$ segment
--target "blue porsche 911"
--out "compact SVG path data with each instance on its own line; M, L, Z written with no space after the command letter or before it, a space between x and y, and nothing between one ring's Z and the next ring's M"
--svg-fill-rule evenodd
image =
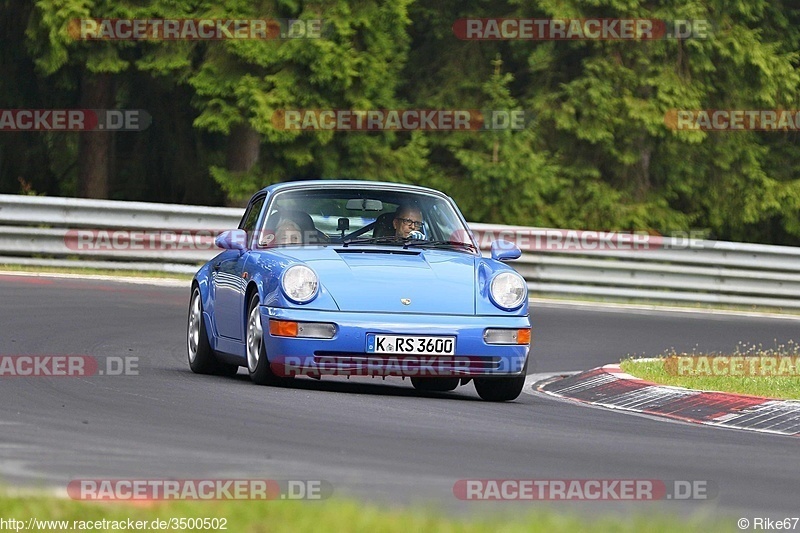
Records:
M463 217L450 197L433 189L393 183L325 180L274 184L253 195L237 229L225 231L215 239L222 252L199 269L192 282L187 338L189 366L198 374L234 375L244 366L255 384L283 384L295 377L356 376L409 377L416 390L451 391L472 381L480 397L493 402L517 399L525 382L531 335L526 280L502 261L519 258L521 250L504 240L492 244L491 258L483 257Z

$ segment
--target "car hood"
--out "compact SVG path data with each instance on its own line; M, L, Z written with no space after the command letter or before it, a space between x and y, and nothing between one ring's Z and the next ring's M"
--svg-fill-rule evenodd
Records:
M476 286L475 262L478 257L469 254L444 250L427 250L416 248L349 246L351 247L282 250L283 255L306 264L318 274L321 283L342 311L475 315Z

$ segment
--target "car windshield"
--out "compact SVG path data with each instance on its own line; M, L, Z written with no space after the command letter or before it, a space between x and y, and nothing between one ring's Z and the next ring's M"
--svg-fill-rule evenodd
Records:
M460 215L451 203L444 197L427 193L367 188L326 188L290 190L276 193L269 203L258 241L260 247L339 245L346 246L382 245L404 247L427 247L448 248L477 254L477 249Z

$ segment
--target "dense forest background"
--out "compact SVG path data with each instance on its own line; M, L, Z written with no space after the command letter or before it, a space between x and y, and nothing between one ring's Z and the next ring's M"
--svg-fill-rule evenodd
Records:
M415 183L442 189L455 198L469 221L586 229L635 229L663 233L699 229L718 239L800 245L800 132L725 132L673 131L663 121L669 109L800 109L800 6L789 0L353 0L139 0L0 0L0 108L146 109L154 118L147 131L106 133L0 132L0 192L236 206L265 184L294 179L357 178ZM277 130L269 120L275 110L290 109L523 109L535 113L536 121L522 131L464 132L296 132ZM710 20L710 38L648 41L467 41L458 39L451 28L457 19L484 17L535 18L638 18ZM70 19L83 18L285 18L324 19L326 31L323 39L195 41L78 41L66 31Z

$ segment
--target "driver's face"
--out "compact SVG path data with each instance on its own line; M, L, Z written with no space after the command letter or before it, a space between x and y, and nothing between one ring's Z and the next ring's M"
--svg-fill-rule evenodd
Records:
M422 214L419 210L405 210L396 216L393 221L393 226L396 232L396 237L407 238L412 231L421 230L421 225L423 221Z

